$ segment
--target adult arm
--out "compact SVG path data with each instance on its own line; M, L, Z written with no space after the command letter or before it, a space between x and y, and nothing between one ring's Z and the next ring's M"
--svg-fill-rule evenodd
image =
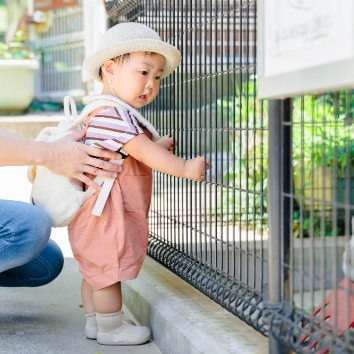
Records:
M93 188L99 187L84 173L115 178L122 167L104 160L103 159L111 160L109 159L117 160L121 158L121 155L115 152L109 151L88 146L78 142L84 135L84 131L74 133L62 139L52 142L42 142L30 140L8 132L0 129L0 166L14 166L41 165L46 167L57 173L66 175L80 180Z

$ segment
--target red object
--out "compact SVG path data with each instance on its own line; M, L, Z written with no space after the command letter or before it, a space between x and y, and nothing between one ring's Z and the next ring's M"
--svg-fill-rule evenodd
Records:
M343 278L338 284L336 289L333 289L321 305L320 305L314 310L313 315L319 318L314 321L315 325L319 325L325 321L325 331L320 331L318 335L318 340L309 337L309 335L305 334L301 337L300 344L304 344L308 341L311 341L306 345L306 349L310 351L315 349L320 339L325 337L327 331L332 332L332 329L335 329L339 338L350 328L354 328L354 282L353 282L347 278ZM308 329L308 331L315 334L316 329L312 327L311 323L308 323L303 327ZM329 348L323 347L319 353L324 354L329 352Z

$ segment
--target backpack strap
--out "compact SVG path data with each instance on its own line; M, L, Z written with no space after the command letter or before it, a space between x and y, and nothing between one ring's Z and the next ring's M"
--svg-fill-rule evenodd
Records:
M97 216L101 216L102 212L107 200L112 188L115 179L111 178L97 177L93 180L98 184L101 184L101 189L98 196L95 204L92 210L91 214ZM111 163L114 163L118 165L122 165L123 161L124 160L110 160Z
M91 212L92 215L99 216L101 215L109 195L112 188L114 182L114 178L106 178L98 176L94 180L95 184L96 183L102 186L94 206ZM107 108L107 106L100 106L93 110L87 117L85 126L86 132L89 124L93 117L97 115L103 109ZM110 160L110 162L119 165L123 164L123 160Z
M76 117L77 117L77 111L76 104L74 100L71 96L65 96L63 101L64 105L64 111L65 117L69 119L71 116Z

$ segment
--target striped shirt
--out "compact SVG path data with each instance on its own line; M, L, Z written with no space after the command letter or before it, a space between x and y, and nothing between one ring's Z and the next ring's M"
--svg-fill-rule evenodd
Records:
M89 123L87 131L85 144L114 151L119 151L121 147L137 135L144 133L143 128L136 119L126 108L109 107L104 109L94 116Z

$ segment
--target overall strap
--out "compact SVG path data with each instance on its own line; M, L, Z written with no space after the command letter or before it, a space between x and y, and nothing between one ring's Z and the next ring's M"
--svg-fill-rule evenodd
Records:
M92 118L96 116L98 113L104 109L109 108L106 106L102 106L97 108L89 114L86 120L85 127L85 131L87 131L89 123L91 122Z
M92 215L99 216L101 215L109 195L112 188L114 182L114 178L106 178L97 176L94 180L95 183L101 185L101 189L98 196L94 206L91 212ZM94 109L88 116L86 120L85 128L86 132L89 124L93 117L97 115L101 111L109 106L101 106ZM110 160L110 162L118 165L122 165L123 160Z

